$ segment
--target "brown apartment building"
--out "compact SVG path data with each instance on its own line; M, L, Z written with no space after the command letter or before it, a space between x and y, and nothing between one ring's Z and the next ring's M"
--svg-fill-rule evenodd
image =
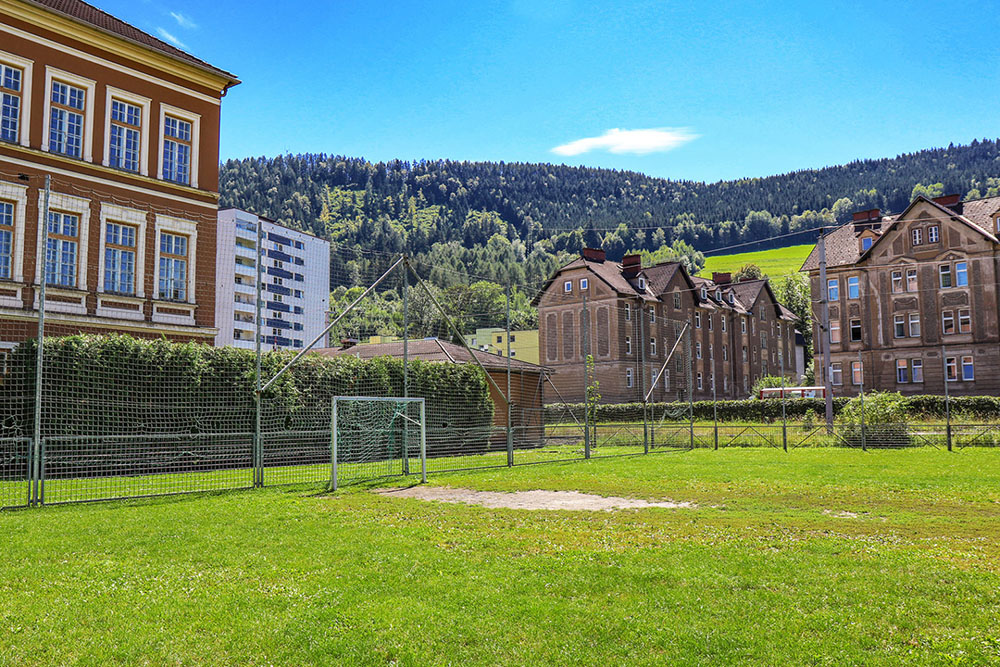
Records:
M818 248L813 250L801 268L810 274L812 296L818 316L822 299L828 302L830 327L824 334L830 345L829 371L834 395L857 395L859 388L918 393L943 394L947 375L950 394L1000 394L1000 304L997 299L1000 256L1000 196L963 202L958 195L929 199L919 196L899 215L884 217L878 209L856 213L853 221L826 233L827 284L820 283ZM819 359L821 330L817 323L814 338Z
M213 341L220 100L238 79L79 0L0 0L0 276L0 350L37 334L38 288L44 269L46 284L46 332L56 334L117 331L182 340ZM43 217L45 176L52 178L47 225L38 224ZM44 247L45 261L37 261L40 245Z
M545 402L580 401L584 396L585 359L589 353L594 359L594 374L603 402L640 402L656 380L650 401L686 400L689 380L695 400L712 398L714 381L718 399L746 398L755 381L763 375L778 375L783 365L788 379L795 379L795 315L779 304L766 280L731 283L728 274L715 274L711 280L689 276L681 264L672 261L644 268L638 255L626 256L620 264L607 260L603 250L585 249L581 257L557 270L534 301L539 309L539 344L542 364L553 371ZM690 362L687 358L687 343L682 342L657 381L657 376L685 325L690 324Z

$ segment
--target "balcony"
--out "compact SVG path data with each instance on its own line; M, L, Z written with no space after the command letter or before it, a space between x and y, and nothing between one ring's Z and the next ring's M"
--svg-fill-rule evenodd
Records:
M267 267L267 274L273 276L274 276L286 279L294 279L294 274L285 270L274 267Z
M293 262L295 258L288 254L283 252L271 249L268 249L266 252L268 258L275 259L284 262Z

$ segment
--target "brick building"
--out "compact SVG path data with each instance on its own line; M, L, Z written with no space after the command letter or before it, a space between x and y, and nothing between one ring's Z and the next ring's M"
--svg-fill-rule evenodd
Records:
M136 335L211 342L215 336L214 303L220 100L238 79L79 0L0 0L0 276L0 347L8 348L36 333L40 279L39 246L45 244L46 334L121 331ZM51 176L48 223L42 226L45 176Z
M557 270L534 301L539 309L539 347L542 364L553 371L555 389L546 393L545 402L583 400L584 394L585 359L589 352L594 358L594 374L603 402L641 402L674 346L686 321L691 329L691 369L685 360L686 343L681 343L649 398L655 402L687 399L688 376L695 400L712 398L714 380L717 398L746 398L754 382L763 375L778 375L783 364L789 381L795 380L795 315L779 304L766 280L732 283L728 274L715 274L712 280L690 277L680 263L670 262L644 268L638 255L625 256L621 264L607 261L603 250L585 249L581 257Z
M814 249L801 268L810 274L812 299L818 304L827 299L831 327L824 334L831 345L829 370L834 395L856 395L863 381L865 390L877 389L913 394L942 394L947 373L950 394L1000 394L1000 304L997 300L1000 256L1000 196L963 202L957 194L933 199L918 197L899 215L884 217L878 209L855 213L853 221L826 233L827 285L820 285L818 249ZM821 332L817 323L814 338L819 359Z

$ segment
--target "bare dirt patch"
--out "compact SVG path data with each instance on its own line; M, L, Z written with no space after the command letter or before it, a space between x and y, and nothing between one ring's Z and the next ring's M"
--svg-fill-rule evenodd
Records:
M489 492L450 487L414 486L415 487L381 489L374 492L391 497L415 498L423 500L476 505L493 508L503 508L533 510L556 510L611 511L623 509L656 507L674 509L697 509L697 505L690 502L674 502L670 501L654 502L631 498L602 496L571 491L554 491L540 490L509 492Z
M835 517L836 518L858 518L859 514L847 510L837 511L836 512L828 509L824 509L823 514Z

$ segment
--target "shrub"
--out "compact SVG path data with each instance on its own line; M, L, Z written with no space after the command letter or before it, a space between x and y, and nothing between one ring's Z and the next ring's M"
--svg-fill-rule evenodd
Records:
M842 435L849 444L860 447L866 442L878 442L882 446L906 446L911 443L906 424L908 409L908 402L899 392L882 392L876 391L849 400L844 409L840 412L838 420L845 425Z

